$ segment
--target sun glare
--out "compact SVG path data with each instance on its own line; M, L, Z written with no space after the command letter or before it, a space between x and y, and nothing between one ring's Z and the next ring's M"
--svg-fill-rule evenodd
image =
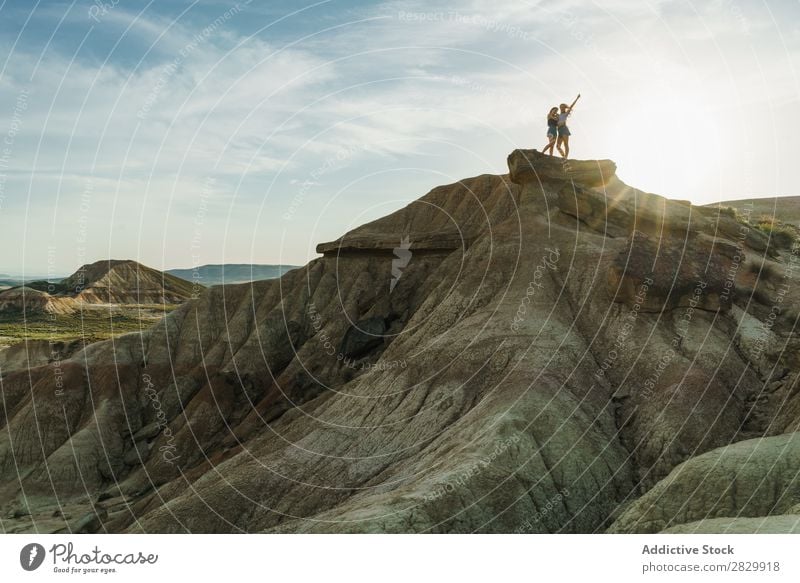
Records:
M672 198L688 199L700 205L718 199L721 167L720 138L720 115L711 107L704 106L696 95L690 96L660 93L640 100L640 105L622 112L608 135L608 149L617 163L619 176L630 185Z

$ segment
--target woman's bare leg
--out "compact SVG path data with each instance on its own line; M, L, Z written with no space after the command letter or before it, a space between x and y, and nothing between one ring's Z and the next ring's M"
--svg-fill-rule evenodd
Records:
M548 143L543 150L543 154L546 154L549 149L551 157L553 154L553 150L555 143L556 139L554 138L550 138Z
M564 151L563 156L565 159L568 158L569 152L569 136L564 136L563 140L564 146Z
M557 143L556 147L562 157L566 157L566 156L562 148L562 145L565 139L563 136L559 136L557 140Z

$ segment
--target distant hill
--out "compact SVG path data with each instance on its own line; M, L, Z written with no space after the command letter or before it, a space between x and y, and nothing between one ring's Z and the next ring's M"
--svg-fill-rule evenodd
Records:
M182 279L146 266L132 260L101 260L81 267L75 273L60 281L41 280L28 282L0 291L0 312L55 313L66 313L78 308L79 304L179 304L192 297L193 285Z
M63 294L71 295L80 301L87 303L112 303L129 304L180 303L190 298L192 294L192 285L182 279L146 266L132 260L102 260L82 267L59 284L59 291Z
M763 215L771 216L785 223L789 223L800 228L800 196L785 196L783 197L757 198L726 201L711 204L706 206L713 207L719 205L725 207L732 207L736 209L740 212L747 206L752 204L752 218L757 219Z
M0 293L0 313L17 312L59 314L65 314L73 312L77 307L76 301L69 297L53 296L45 292L24 286L9 289Z
M31 284L46 284L48 280L52 282L57 282L62 280L64 276L51 277L43 276L34 276L24 277L4 274L0 274L0 287L4 286L7 287L14 287Z
M196 268L176 269L171 269L164 272L190 282L196 282L205 286L210 286L224 284L235 284L279 278L288 271L298 267L291 265L249 264L207 264Z

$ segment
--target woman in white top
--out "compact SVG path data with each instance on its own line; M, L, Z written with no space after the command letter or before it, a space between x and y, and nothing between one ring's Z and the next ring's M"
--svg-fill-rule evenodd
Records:
M567 125L567 118L572 112L572 110L580 97L579 93L574 102L569 106L564 103L560 104L560 112L558 118L558 125L557 130L558 138L556 147L563 158L567 158L569 154L569 137L571 133Z

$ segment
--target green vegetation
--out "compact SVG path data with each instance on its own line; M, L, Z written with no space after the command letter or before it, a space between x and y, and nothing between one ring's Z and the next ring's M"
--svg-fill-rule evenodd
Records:
M744 213L731 206L719 206L718 210L721 215L726 215L731 217L741 224L747 225L760 231L770 237L770 245L777 248L788 249L800 238L800 229L793 224L779 220L772 215L762 214L755 220L752 219L752 213Z
M732 207L727 207L733 211L733 216L737 222L741 224L745 224L750 225L749 218L750 214L743 213Z
M63 341L81 338L87 343L106 339L126 333L143 330L150 327L158 321L167 313L175 309L178 305L130 305L109 307L89 305L80 310L70 314L30 314L27 318L21 313L0 313L0 345L11 345L26 339L40 340Z
M752 226L770 236L773 244L777 247L785 249L791 248L800 233L797 227L780 221L773 217L768 215L761 215L757 222Z

